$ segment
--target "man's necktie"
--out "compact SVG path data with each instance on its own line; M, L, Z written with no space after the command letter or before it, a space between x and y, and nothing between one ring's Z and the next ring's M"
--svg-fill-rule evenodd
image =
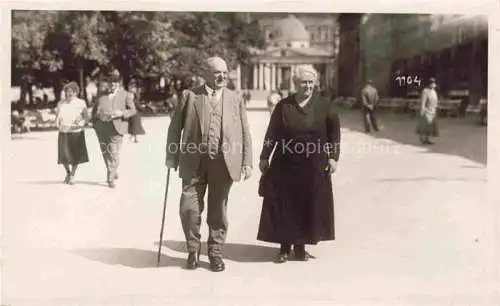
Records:
M214 90L211 95L210 98L210 103L213 109L215 109L217 106L217 102L218 104L217 98L216 91Z
M210 103L214 117L213 116L211 120L210 118L209 137L208 145L209 151L208 149L208 154L210 158L214 158L217 154L218 150L218 144L216 132L216 127L213 125L216 124L214 120L217 112L218 101L217 100L216 91L214 90L210 96Z

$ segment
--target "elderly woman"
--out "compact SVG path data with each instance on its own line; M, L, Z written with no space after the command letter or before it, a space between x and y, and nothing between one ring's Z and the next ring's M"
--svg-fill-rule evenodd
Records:
M294 260L307 261L310 257L305 248L306 244L316 244L320 241L334 240L334 208L331 176L336 170L339 157L340 135L340 127L339 118L329 101L320 96L315 87L318 78L317 73L311 66L299 66L294 75L294 82L297 92L285 98L278 103L272 113L265 137L259 167L263 173L259 187L259 194L264 197L257 240L281 244L280 250L275 262L284 264L289 258L293 247ZM270 164L268 161L273 149L274 153Z
M421 100L420 117L416 128L416 132L419 136L421 144L430 145L435 143L430 141L430 137L435 137L439 136L437 121L438 95L435 89L436 87L436 81L434 78L430 78L427 87L422 90L421 96Z
M56 125L59 131L58 138L58 164L62 164L66 171L66 176L63 183L72 185L74 182L74 177L79 164L89 162L84 131L84 127L90 119L90 115L87 109L85 101L77 97L79 91L79 87L76 82L71 82L63 87L64 99L57 105Z

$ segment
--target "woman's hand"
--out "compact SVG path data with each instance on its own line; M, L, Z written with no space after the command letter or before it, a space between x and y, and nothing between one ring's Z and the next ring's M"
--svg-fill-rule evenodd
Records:
M266 159L259 161L259 168L262 173L266 171L269 167L269 161Z
M336 172L337 168L337 162L333 159L328 159L328 166L326 168L327 172L331 175Z

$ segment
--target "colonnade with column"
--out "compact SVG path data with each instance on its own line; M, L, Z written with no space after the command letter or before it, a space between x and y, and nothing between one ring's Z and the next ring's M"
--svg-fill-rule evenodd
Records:
M285 68L289 72L290 76L288 81L290 82L289 87L293 89L293 83L292 81L293 75L296 65L292 64L291 65L287 65L271 63L258 63L253 65L253 84L252 88L258 90L274 90L279 88L283 81L284 73Z
M242 68L239 64L234 72L233 77L234 84L238 90L241 89L264 90L288 89L292 90L294 89L293 78L295 69L301 63L270 63L260 62ZM331 67L333 63L318 62L317 65L325 65L323 69L319 69L321 85L324 87L330 87L333 83L334 73ZM282 84L285 80L289 84ZM283 85L284 89L279 87Z

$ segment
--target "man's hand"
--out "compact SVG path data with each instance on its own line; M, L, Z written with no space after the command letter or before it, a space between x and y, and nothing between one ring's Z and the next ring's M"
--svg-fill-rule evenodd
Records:
M337 169L337 162L333 159L329 159L328 161L328 165L326 169L331 176Z
M261 160L259 164L259 168L262 173L266 171L269 167L269 161L266 159L262 160Z
M85 127L86 123L86 121L82 119L78 119L77 121L76 119L72 126L75 129L81 128Z
M175 162L168 160L167 159L166 164L167 168L172 169L175 171L177 168L177 164Z
M252 168L248 166L244 166L242 169L242 171L243 179L246 180L251 177Z

